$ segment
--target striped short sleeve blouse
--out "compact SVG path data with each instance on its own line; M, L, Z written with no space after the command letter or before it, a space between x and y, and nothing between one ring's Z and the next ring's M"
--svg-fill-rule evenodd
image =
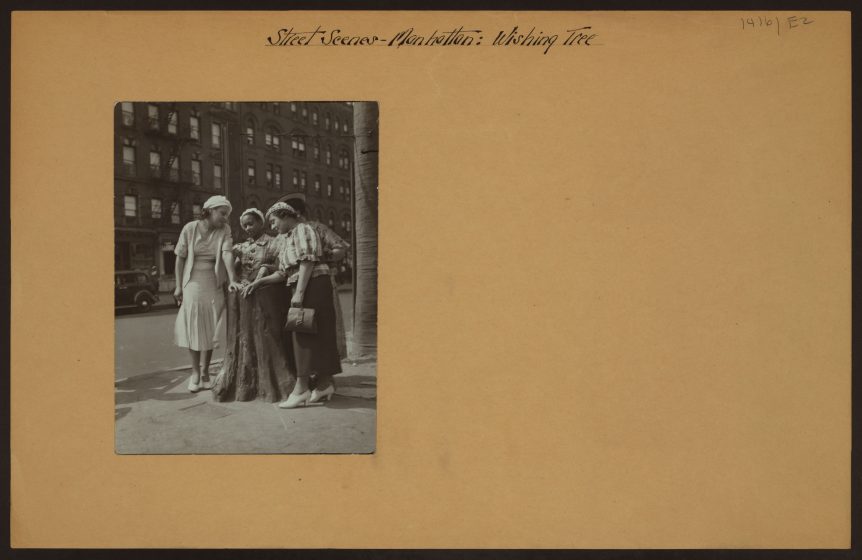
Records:
M321 240L314 228L305 223L298 223L290 232L279 236L280 240L278 244L279 258L279 270L287 277L287 284L294 284L298 281L300 262L314 262L312 277L329 274L329 268L323 260L323 248Z

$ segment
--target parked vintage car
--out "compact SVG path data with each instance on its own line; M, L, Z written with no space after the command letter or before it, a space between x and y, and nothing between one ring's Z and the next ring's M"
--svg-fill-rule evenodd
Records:
M160 300L153 287L153 282L149 275L142 271L125 270L127 271L115 271L115 309L136 308L141 311L147 311Z

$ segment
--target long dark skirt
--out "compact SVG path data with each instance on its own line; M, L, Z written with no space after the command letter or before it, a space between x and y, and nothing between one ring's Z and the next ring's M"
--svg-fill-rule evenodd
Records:
M310 278L303 300L303 307L314 309L317 332L313 334L307 333L285 332L285 345L292 374L299 376L324 375L325 376L334 375L342 372L336 336L336 314L333 299L333 292L331 280L327 274ZM288 305L293 293L293 285L288 290Z
M281 285L263 286L245 299L237 292L228 293L227 303L227 346L222 370L213 387L214 398L218 401L247 401L258 399L276 403L289 395L295 382L282 341L282 332L288 301L285 291Z

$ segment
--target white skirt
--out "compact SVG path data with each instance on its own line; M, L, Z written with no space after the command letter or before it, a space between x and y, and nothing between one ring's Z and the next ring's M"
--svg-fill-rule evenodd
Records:
M176 345L198 351L209 351L219 346L218 341L223 338L225 301L223 290L216 285L216 278L212 265L194 263L190 279L183 289L183 299L175 323L174 340Z

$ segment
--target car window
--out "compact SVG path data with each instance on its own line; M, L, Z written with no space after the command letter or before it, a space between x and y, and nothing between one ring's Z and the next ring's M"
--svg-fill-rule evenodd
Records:
M137 282L140 284L148 284L150 283L150 279L144 274L138 274L137 277Z

